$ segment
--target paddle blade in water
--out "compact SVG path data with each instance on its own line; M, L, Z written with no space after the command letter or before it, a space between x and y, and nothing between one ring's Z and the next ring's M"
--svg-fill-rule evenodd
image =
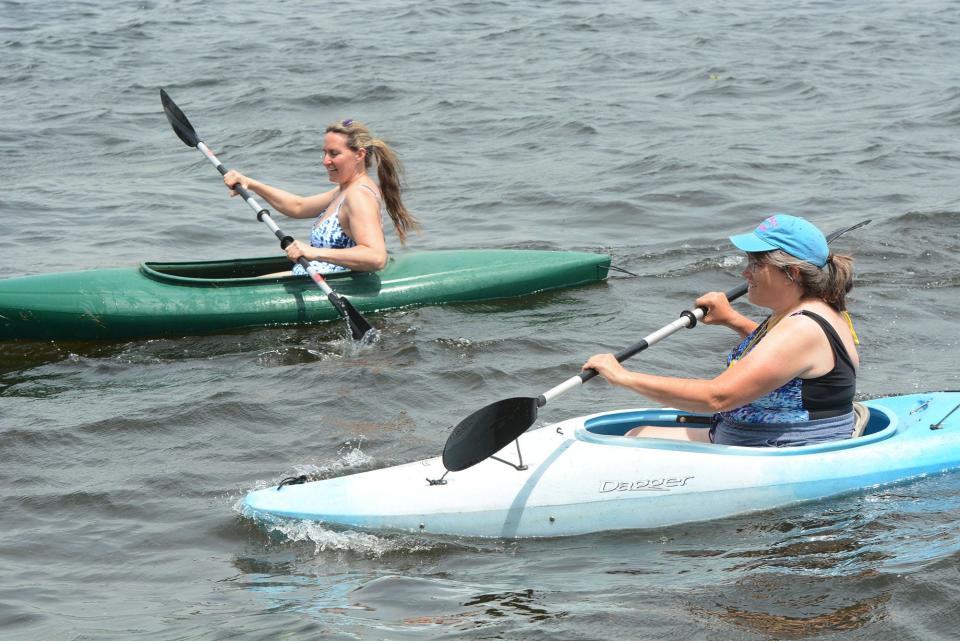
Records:
M354 307L348 300L339 296L332 292L328 298L343 318L347 320L354 340L361 340L369 332L374 329L370 324Z
M460 471L470 467L494 454L517 438L533 424L537 415L537 399L528 397L515 397L496 402L475 412L459 423L450 434L444 448L442 459L445 468L449 471Z
M194 147L200 142L199 137L187 118L165 91L161 87L161 100L167 119L177 135L187 146Z

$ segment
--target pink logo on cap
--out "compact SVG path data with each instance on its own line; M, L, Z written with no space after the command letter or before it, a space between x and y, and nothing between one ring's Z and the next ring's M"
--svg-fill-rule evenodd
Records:
M778 221L775 214L766 219L758 226L756 231L767 231L774 228L778 227Z

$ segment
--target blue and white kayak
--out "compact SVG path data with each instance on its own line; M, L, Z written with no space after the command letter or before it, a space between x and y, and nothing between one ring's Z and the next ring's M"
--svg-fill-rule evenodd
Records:
M600 531L653 528L714 519L828 497L960 467L960 392L933 392L865 400L871 415L862 436L824 444L786 448L752 448L622 436L631 427L648 424L686 426L689 414L667 409L641 409L610 411L571 419L528 432L494 456L464 471L447 473L440 457L336 478L253 491L244 498L244 514L270 522L288 519L315 521L351 528L503 538L568 536Z

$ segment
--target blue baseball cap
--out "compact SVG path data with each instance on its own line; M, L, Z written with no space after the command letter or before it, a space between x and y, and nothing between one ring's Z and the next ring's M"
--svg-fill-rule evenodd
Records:
M762 252L780 249L794 257L822 268L826 265L830 253L825 236L815 225L800 217L778 213L767 218L751 233L730 236L730 241L739 249L746 252Z

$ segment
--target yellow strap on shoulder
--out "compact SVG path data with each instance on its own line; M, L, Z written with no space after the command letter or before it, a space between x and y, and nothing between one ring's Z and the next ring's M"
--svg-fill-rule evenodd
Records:
M860 344L858 336L853 326L852 319L848 311L843 311L842 314L843 317L846 321L849 328L851 332L852 337L856 346Z

